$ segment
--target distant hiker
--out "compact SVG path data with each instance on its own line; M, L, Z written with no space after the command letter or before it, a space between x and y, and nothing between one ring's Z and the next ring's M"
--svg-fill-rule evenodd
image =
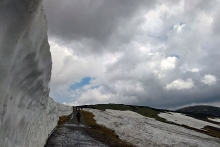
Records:
M78 123L80 123L80 119L81 115L78 109L76 116L78 121Z

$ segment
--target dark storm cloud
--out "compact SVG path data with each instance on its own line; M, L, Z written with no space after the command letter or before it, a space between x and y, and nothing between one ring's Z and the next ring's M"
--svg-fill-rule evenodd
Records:
M97 41L104 41L108 40L110 36L114 33L117 28L118 23L122 20L130 19L135 13L143 7L148 8L152 8L156 1L146 0L141 0L137 1L131 0L82 0L62 0L64 1L56 0L44 0L44 5L46 14L51 17L47 17L49 24L49 33L63 39L69 40L87 38L94 39Z

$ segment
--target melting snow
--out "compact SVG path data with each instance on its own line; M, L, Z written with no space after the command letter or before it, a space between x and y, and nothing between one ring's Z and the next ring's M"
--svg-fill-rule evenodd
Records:
M213 118L215 119L211 118L207 118L212 121L219 122L220 124L220 119L218 118Z
M167 121L174 122L177 124L184 125L186 125L193 128L201 129L205 127L206 126L212 126L218 128L220 128L220 126L204 121L193 118L180 113L174 113L170 112L168 113L160 113L159 116L166 119Z
M121 139L131 143L136 146L142 147L169 146L176 146L180 147L187 146L193 146L208 147L206 146L219 147L220 145L220 140L216 138L211 137L182 127L161 122L158 121L151 118L148 118L131 111L124 111L108 110L104 111L93 109L84 109L87 111L91 112L95 115L95 119L97 123L111 129L115 131L115 132L119 137Z

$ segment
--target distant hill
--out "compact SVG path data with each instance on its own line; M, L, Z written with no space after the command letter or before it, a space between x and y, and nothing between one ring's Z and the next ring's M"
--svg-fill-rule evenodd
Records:
M190 106L186 107L176 110L176 112L178 112L190 115L190 114L196 117L201 117L199 118L203 117L201 118L206 117L220 117L220 108L218 107L211 106L207 105L197 105L195 106Z

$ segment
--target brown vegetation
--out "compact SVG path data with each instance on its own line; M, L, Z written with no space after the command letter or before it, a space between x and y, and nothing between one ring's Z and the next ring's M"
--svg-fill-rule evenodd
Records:
M188 129L193 130L197 132L205 134L213 137L220 138L220 129L218 128L217 128L210 126L205 126L203 129L203 130L198 129L194 128L184 125L178 125L183 127L184 127ZM179 124L175 124L177 125Z
M57 124L57 127L61 127L63 124L69 120L70 120L72 113L71 114L67 116L63 116L59 117L59 120Z
M86 123L90 128L91 129L87 129L87 133L92 137L93 137L102 142L110 146L115 147L115 146L120 147L132 147L134 146L124 141L120 140L116 134L115 135L114 131L107 128L103 126L97 124L94 119L94 115L91 113L86 111L82 111L83 114L85 118Z
M214 137L220 138L220 129L218 128L217 128L210 126L206 126L203 128L207 131L206 134L207 134Z

